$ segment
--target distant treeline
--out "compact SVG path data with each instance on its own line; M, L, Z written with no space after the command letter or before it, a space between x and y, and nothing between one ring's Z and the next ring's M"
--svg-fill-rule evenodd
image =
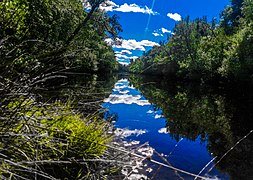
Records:
M252 80L253 68L253 0L231 0L231 6L227 6L221 13L219 21L214 19L209 23L206 17L191 20L187 16L175 26L173 35L170 36L167 43L161 43L160 46L155 46L139 58L134 61L132 61L129 67L129 71L135 73L141 73L179 77L194 80L202 80L206 81L218 79Z

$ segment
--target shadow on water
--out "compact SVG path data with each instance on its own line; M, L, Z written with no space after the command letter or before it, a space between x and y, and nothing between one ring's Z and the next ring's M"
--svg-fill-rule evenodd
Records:
M207 142L207 148L211 155L216 158L214 163L220 171L229 175L230 179L242 179L246 180L253 179L253 132L244 138L253 128L253 89L252 85L246 84L236 84L224 86L214 86L202 85L191 83L176 83L172 81L152 77L131 75L129 78L130 83L143 94L144 97L157 109L161 109L163 115L166 119L166 128L172 138L178 141L183 137L195 141L200 137L201 142Z
M36 93L41 96L37 97L40 101L45 102L53 102L57 101L66 102L70 102L78 109L84 114L88 115L97 111L100 109L104 99L111 93L112 89L118 78L116 74L102 74L104 75L96 74L74 74L68 73L70 74L63 74L62 78L57 78L50 81L50 84L45 84L46 89L38 89Z
M187 139L193 142L202 143L208 150L212 157L216 157L214 164L218 162L216 168L225 174L228 174L230 179L241 180L253 179L253 133L241 141L242 138L253 129L252 121L253 113L253 93L251 85L240 84L225 86L210 86L191 83L181 83L154 77L131 75L112 75L108 76L104 75L68 75L68 76L52 84L50 89L43 90L39 90L43 101L54 101L60 99L64 102L69 99L87 114L97 111L99 106L112 93L112 89L118 79L128 79L130 86L133 85L137 90L131 89L133 97L138 93L142 93L141 101L144 97L151 105L153 111L161 111L166 123L160 122L159 127L165 127L169 133L159 139L159 145L155 147L158 152L164 148L167 143L170 147L168 158L176 167L180 167L182 163L189 162L190 167L194 160L190 154L186 161L185 157L178 157L183 160L175 160L176 151L182 150L182 153L189 150L181 146L196 146L184 140ZM123 104L118 104L116 108L126 113L127 122L123 120L120 124L124 125L130 122L136 129L141 124L144 129L153 129L153 123L158 123L157 119L147 121L142 119L131 119L131 111L136 110L141 118L141 112L146 114L149 107L141 111L136 104L126 108ZM164 179L168 179L168 169L160 169L161 173L154 178ZM142 143L150 140L148 133L141 136L144 139ZM161 136L156 134L152 137L155 144ZM175 175L171 173L171 179L179 179ZM202 174L208 173L209 166ZM195 173L199 173L199 167L197 167ZM206 162L201 162L201 169ZM198 153L193 147L193 153ZM194 155L195 159L199 155ZM228 150L235 146L231 151ZM137 115L133 114L133 118ZM160 147L163 143L164 147ZM239 140L240 143L236 145ZM186 167L184 164L183 169Z

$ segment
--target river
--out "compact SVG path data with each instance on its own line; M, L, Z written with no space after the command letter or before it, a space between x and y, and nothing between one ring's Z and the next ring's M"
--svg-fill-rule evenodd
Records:
M105 114L105 117L114 117L115 134L119 136L124 143L125 148L132 150L138 154L146 157L146 160L136 162L137 166L131 171L123 171L122 173L127 175L133 179L137 177L147 177L151 179L168 180L187 179L195 179L194 175L198 175L205 178L227 180L253 180L253 135L252 131L253 127L253 86L246 83L236 84L232 83L228 84L208 85L197 83L182 82L153 76L127 75L93 75L89 76L85 75L73 76L69 77L67 81L62 81L63 86L57 88L52 86L51 90L47 91L46 101L58 99L70 99L78 104L79 109L88 115L99 110L99 104L108 110ZM179 172L165 166L179 168ZM162 167L156 163L162 163Z
M116 133L120 134L125 143L126 149L129 145L133 145L137 148L145 143L149 145L151 152L148 156L151 156L152 160L175 167L186 172L212 179L253 179L253 146L252 121L252 94L250 86L242 87L239 88L232 86L211 87L192 83L178 83L168 80L159 78L140 76L121 76L115 84L111 94L104 100L103 107L109 110L109 114L113 114L117 117L114 123ZM164 166L160 166L145 159L139 168L143 167L145 176L154 179L194 179L194 175L188 175ZM147 156L147 154L140 152L141 155Z

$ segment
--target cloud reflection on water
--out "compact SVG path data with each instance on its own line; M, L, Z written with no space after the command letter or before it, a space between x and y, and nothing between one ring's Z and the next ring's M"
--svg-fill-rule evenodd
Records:
M127 79L120 79L115 85L113 91L114 93L112 94L107 98L103 101L105 102L113 104L136 104L141 106L150 105L149 101L143 98L140 94L136 95L129 94L132 89L134 89L134 87L129 85L129 83Z

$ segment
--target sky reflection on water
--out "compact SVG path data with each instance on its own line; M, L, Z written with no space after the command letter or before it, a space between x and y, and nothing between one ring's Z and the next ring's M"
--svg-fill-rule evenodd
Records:
M103 107L107 108L110 113L117 113L118 119L115 123L115 128L124 134L125 140L132 141L137 141L141 144L148 142L150 146L165 157L170 163L172 165L176 167L193 173L198 174L205 165L213 159L212 155L206 150L207 142L201 142L198 137L194 142L185 138L181 138L178 142L169 135L169 128L166 128L166 119L162 116L162 111L156 108L136 89L130 85L128 79L120 79L115 85L112 94L106 99L104 101ZM211 163L201 175L212 177L212 179L228 179L228 177L214 169L208 174L204 174L213 164ZM164 168L161 168L157 176L160 179L178 179L172 176L168 169ZM186 179L194 179L194 178L182 175ZM159 158L155 156L151 158Z

